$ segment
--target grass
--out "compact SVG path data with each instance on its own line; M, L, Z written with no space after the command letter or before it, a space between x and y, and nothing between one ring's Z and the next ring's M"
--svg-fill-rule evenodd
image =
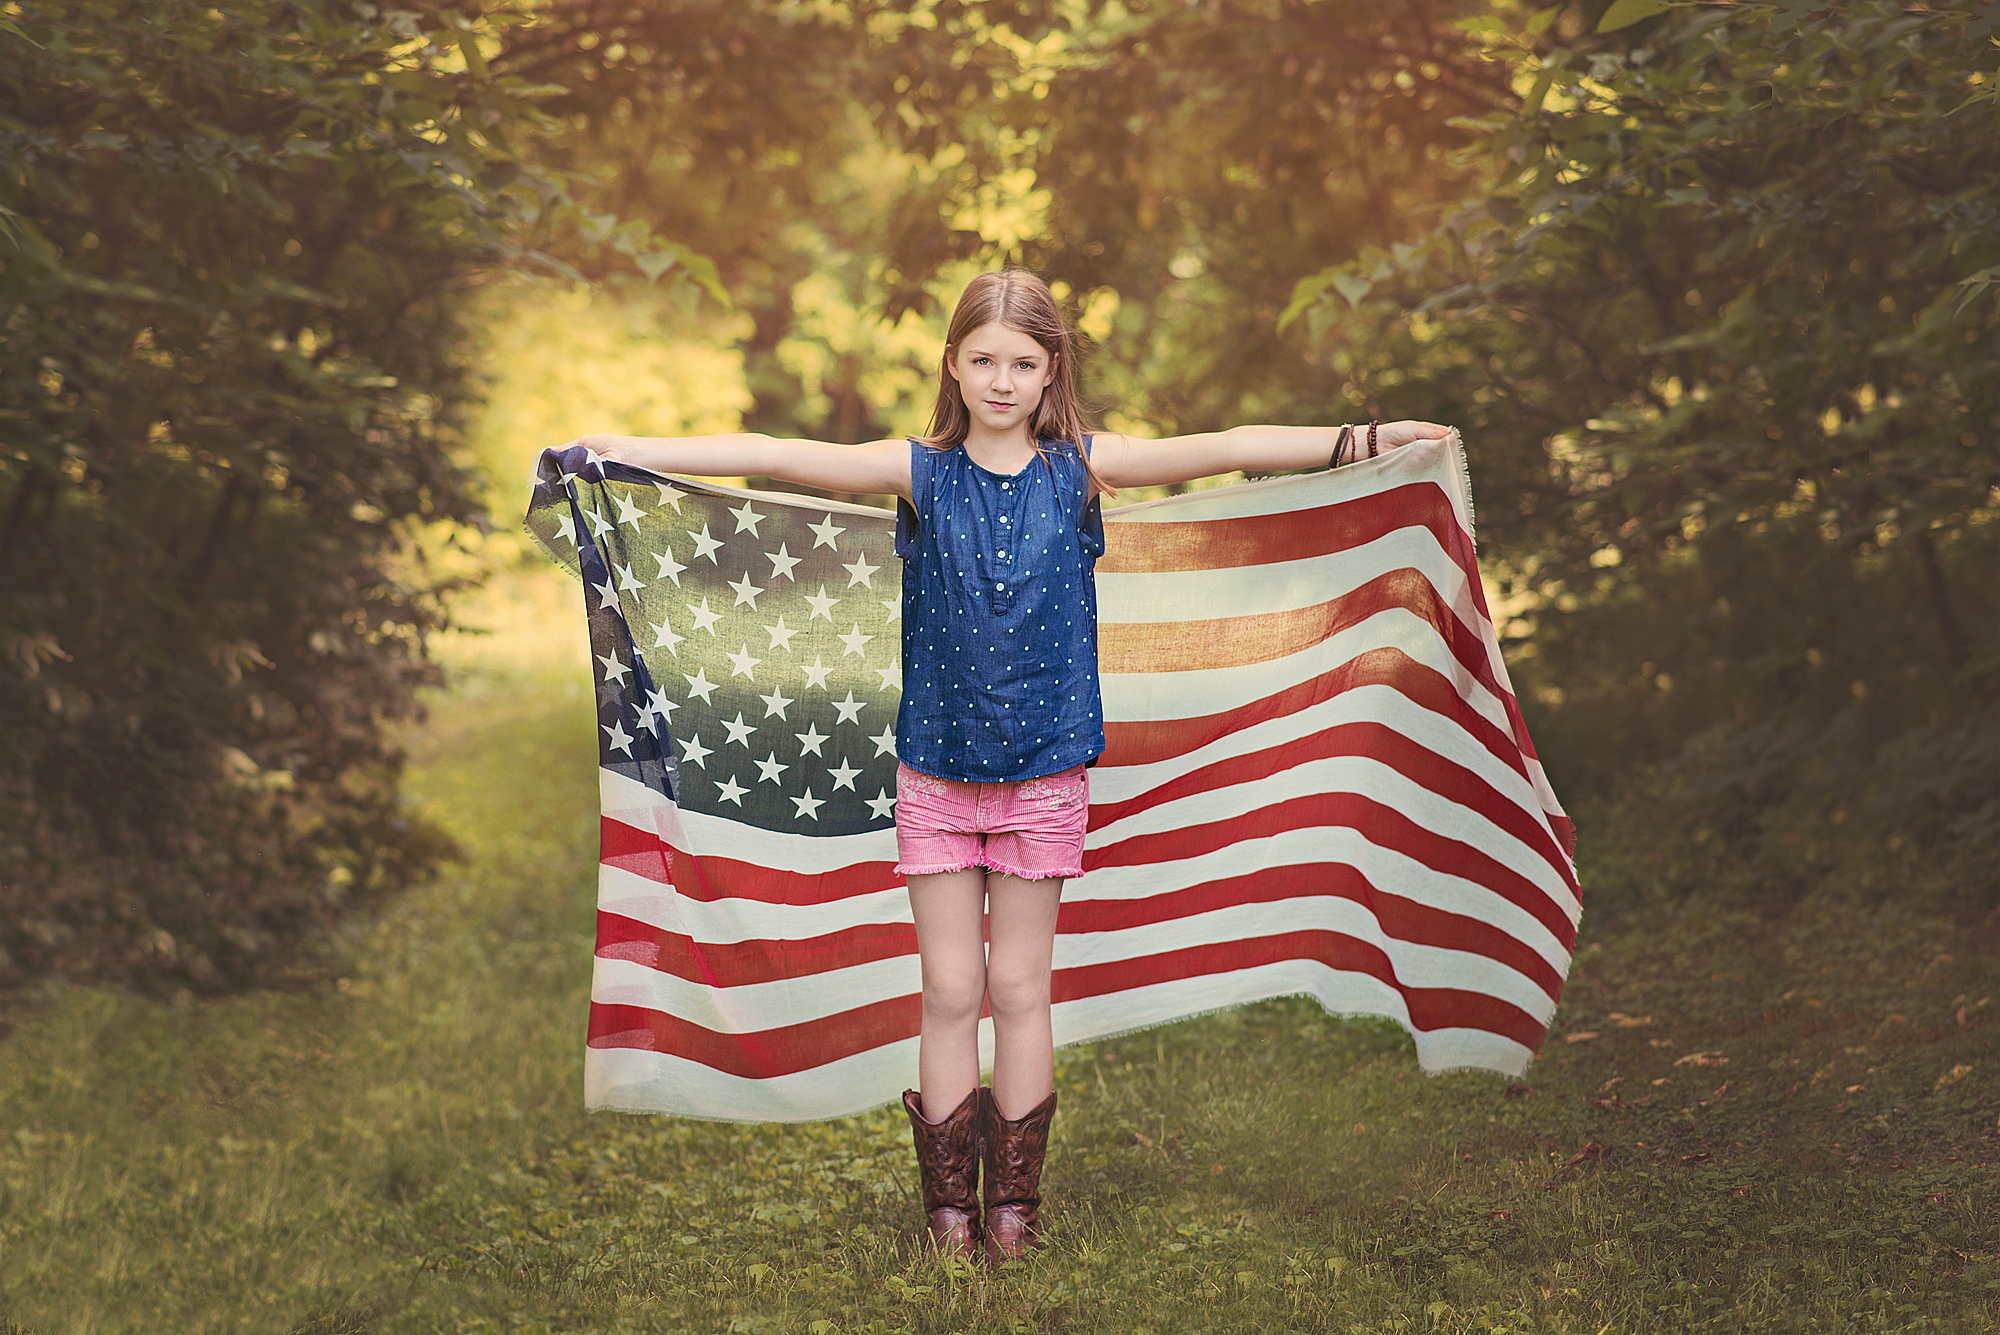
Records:
M907 1130L896 1110L805 1126L741 1126L581 1113L581 1053L591 939L595 821L590 714L579 667L538 678L502 642L539 633L542 594L516 592L494 612L502 635L463 650L467 681L417 736L413 792L447 819L471 857L355 937L352 968L336 987L173 1006L83 989L55 990L19 1011L0 1048L0 1332L75 1335L162 1331L340 1335L462 1331L1520 1331L1984 1331L2000 1326L1999 944L1992 929L1821 904L1775 921L1688 905L1592 914L1555 1034L1526 1084L1471 1074L1425 1079L1393 1026L1328 1019L1306 1002L1277 1000L1058 1054L1061 1102L1046 1180L1051 1246L1034 1260L991 1275L924 1255Z

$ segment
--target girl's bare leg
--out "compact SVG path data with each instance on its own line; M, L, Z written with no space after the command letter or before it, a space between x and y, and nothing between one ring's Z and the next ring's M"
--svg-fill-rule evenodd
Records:
M1053 1054L1051 1008L1052 956L1062 878L1027 880L997 872L986 875L990 944L986 955L985 982L996 1034L993 1094L1001 1116L1013 1121L1035 1109L1053 1090Z
M987 871L976 867L954 872L906 877L918 938L923 986L919 1073L924 1118L934 1122L947 1117L980 1082L977 1029L988 978L984 928Z

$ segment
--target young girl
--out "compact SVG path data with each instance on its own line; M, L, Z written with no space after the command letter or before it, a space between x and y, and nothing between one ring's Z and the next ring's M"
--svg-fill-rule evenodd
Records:
M742 433L666 440L589 434L573 442L607 458L658 471L711 476L762 475L837 492L891 494L899 499L898 555L904 558L903 697L898 723L897 872L907 878L923 983L918 1089L905 1091L930 1234L948 1252L1000 1262L1038 1244L1039 1177L1054 1109L1051 962L1063 880L1081 874L1090 766L1105 748L1097 664L1093 563L1104 551L1097 496L1239 470L1264 472L1333 466L1448 431L1423 421L1336 428L1256 426L1155 440L1114 433L1087 434L1076 399L1074 339L1046 285L1029 271L1010 270L976 277L961 296L948 329L929 436L847 446ZM992 1089L981 1088L976 1034L983 1003L991 1007L995 1039ZM984 1220L978 1193L983 1146Z

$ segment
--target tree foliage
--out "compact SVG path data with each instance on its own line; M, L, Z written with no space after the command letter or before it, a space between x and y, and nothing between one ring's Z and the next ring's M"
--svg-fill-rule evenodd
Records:
M1481 24L1524 95L1518 106L1485 119L1468 158L1483 168L1486 196L1454 210L1418 245L1366 256L1301 283L1293 311L1318 320L1319 345L1349 355L1396 409L1422 407L1464 425L1475 441L1485 530L1512 576L1543 727L1572 782L1602 785L1638 762L1655 761L1620 836L1679 889L1725 881L1779 897L1839 879L1883 893L1946 879L1982 895L2000 842L2000 732L1993 706L2000 677L1995 490L2000 481L2000 146L1993 13L1886 6L1628 4L1577 32L1553 9L1522 29Z
M56 971L210 990L276 975L298 961L291 948L340 916L402 885L445 851L444 840L399 809L384 722L410 714L445 590L407 559L412 524L481 522L451 446L473 388L459 350L458 302L468 277L501 265L568 267L535 247L553 240L578 257L622 251L646 273L706 278L699 260L578 200L564 174L521 159L552 91L491 72L483 57L505 22L332 3L241 4L52 2L10 6L0 40L0 582L0 984Z

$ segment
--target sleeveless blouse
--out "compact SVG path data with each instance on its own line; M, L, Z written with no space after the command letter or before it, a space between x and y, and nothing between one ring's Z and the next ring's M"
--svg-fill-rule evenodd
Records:
M896 552L903 560L903 693L897 725L898 759L920 773L967 782L1003 782L1045 776L1095 761L1105 747L1098 669L1094 565L1105 549L1101 519L1078 448L1067 441L1042 441L1042 454L1014 476L994 473L973 462L962 446L941 452L911 440L913 506L899 501Z

